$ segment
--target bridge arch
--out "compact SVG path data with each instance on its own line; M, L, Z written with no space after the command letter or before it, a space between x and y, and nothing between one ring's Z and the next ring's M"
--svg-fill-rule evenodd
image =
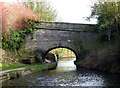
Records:
M77 52L73 49L69 47L65 46L55 46L57 47L53 47L47 50L44 54L42 59L45 60L45 58L48 53L49 52L54 49L61 48L65 48L70 50L75 54L76 58L77 61L78 57Z
M37 51L38 57L36 57L42 61L44 61L46 54L51 50L57 48L65 48L69 49L75 53L76 57L76 63L81 57L81 53L83 49L84 48L88 48L89 46L91 47L92 45L97 43L98 41L98 34L94 33L95 26L93 25L83 24L79 24L63 23L55 23L53 22L49 24L49 22L44 24L43 23L43 28L42 25L37 27L36 26L36 30L32 36L31 34L27 36L25 43L25 50L28 52L32 52L36 51L36 52L32 54L37 56L36 53Z

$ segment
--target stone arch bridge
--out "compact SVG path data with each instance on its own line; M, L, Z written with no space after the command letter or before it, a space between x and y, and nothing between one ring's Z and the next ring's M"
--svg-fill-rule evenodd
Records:
M44 61L45 54L46 55L50 50L61 47L67 48L73 51L76 55L77 59L81 58L80 57L80 55L82 51L82 47L88 47L95 43L96 41L97 43L97 35L94 31L95 29L95 25L91 24L80 24L72 23L56 22L42 22L41 25L36 28L38 30L32 35L28 35L27 39L26 37L25 49L30 50L35 51L34 54L39 54ZM32 37L33 35L33 39Z

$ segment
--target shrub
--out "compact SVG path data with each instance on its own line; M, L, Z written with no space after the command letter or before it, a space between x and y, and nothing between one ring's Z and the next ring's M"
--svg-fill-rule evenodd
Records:
M36 29L35 28L36 24L35 26L35 21L30 19L28 19L24 21L27 25L24 25L24 28L22 30L18 30L10 29L10 32L8 36L2 36L2 47L3 49L7 49L17 53L16 51L18 51L18 50L22 45L25 39L28 34L33 34Z
M38 19L38 15L33 12L33 11L22 5L22 3L17 3L11 4L13 3L0 2L0 7L3 9L0 9L0 20L2 20L2 34L4 35L8 35L10 31L9 29L12 27L14 30L19 30L23 28L24 23L23 22L24 18L34 19Z

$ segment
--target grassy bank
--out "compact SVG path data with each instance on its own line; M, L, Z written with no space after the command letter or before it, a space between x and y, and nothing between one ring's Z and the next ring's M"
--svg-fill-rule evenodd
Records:
M18 78L23 75L31 74L31 73L43 71L56 68L57 63L52 62L54 63L50 63L35 65L37 64L30 66L28 66L22 69L13 69L9 71L5 72L4 71L2 75L0 75L0 77L3 79L0 79L0 81L3 81L11 79Z
M9 64L5 65L1 65L0 67L0 71L13 69L24 67L37 65L41 65L39 63L31 64L24 64L16 62L16 63Z

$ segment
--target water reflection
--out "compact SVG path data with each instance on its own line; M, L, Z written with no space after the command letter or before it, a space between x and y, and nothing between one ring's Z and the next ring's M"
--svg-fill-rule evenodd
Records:
M75 66L74 61L77 59L75 58L65 58L67 59L62 59L58 61L58 65L55 71L58 72L63 72L76 71L76 64ZM66 60L67 60L67 61L66 62Z
M57 69L53 70L46 71L42 72L35 73L24 76L21 77L17 79L16 77L16 79L7 81L3 83L3 86L106 86L104 87L109 86L120 86L120 76L118 75L112 75L100 72L90 70L82 69L76 70L76 66L73 63L74 59L69 59L68 63L66 60L59 61L59 63Z

